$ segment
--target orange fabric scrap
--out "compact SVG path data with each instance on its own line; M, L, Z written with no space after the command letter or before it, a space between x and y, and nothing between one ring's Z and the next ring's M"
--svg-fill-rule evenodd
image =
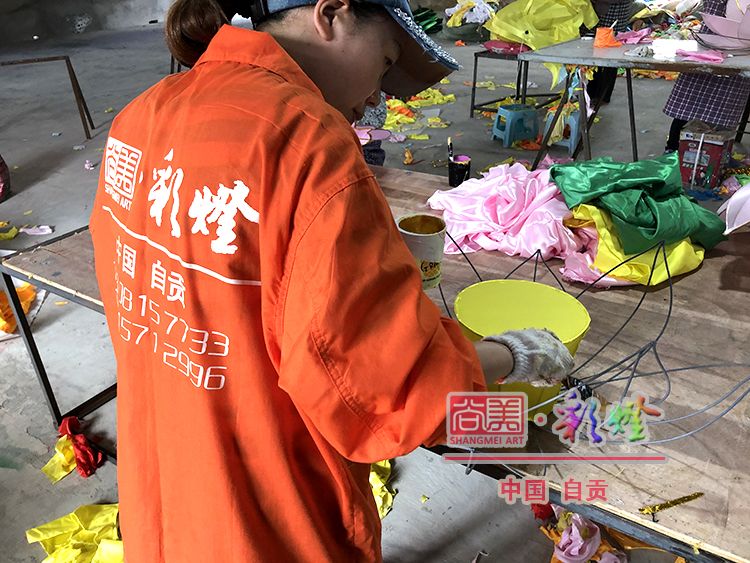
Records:
M464 41L460 40L458 40L455 42L455 46L460 47L464 47L465 45Z
M594 48L603 48L618 47L622 46L622 43L616 40L614 34L614 30L609 27L597 27L594 43Z

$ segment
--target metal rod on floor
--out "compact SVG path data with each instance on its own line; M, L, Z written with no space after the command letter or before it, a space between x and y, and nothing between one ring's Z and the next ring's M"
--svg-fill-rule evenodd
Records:
M86 118L88 111L87 107L84 111L85 103L82 98L83 98L80 87L77 87L77 81L73 67L69 58L65 56L65 61L76 103L84 130L86 139L91 139L91 136L88 124ZM89 121L91 121L91 116L88 114Z
M26 316L17 293L11 276L3 272L2 275L6 293L14 315L17 321L18 328L31 359L36 375L43 390L48 407L55 423L55 428L59 427L62 420L62 415L43 364Z
M527 93L528 77L529 61L522 61L522 92L521 103L526 105Z
M636 129L632 82L632 71L630 68L626 68L626 76L627 88L628 104L630 125L632 149L633 161L638 161L637 133Z

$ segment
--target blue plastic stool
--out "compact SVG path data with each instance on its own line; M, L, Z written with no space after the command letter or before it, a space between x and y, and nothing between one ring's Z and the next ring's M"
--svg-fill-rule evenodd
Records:
M570 129L570 136L554 143L554 145L567 147L568 149L569 156L573 156L578 144L581 139L581 132L579 126L579 111L575 111L565 118L565 123ZM547 116L545 126L545 134L550 127L554 116L554 112L550 112Z
M509 147L516 141L536 138L538 134L538 115L536 110L533 106L518 104L499 106L493 126L492 133L492 140L502 140L505 148Z

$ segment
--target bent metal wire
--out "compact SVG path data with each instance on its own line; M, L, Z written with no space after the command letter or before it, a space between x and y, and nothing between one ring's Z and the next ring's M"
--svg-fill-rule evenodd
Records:
M535 406L534 409L561 400L573 389L578 389L584 397L589 396L597 389L605 385L625 381L619 402L627 397L633 383L637 379L647 377L659 377L664 379L665 391L661 397L652 402L656 405L664 403L670 396L672 389L672 374L709 369L736 367L750 367L750 363L725 363L685 366L677 368L667 368L658 352L658 346L670 322L674 305L674 286L668 263L665 243L662 241L640 253L629 257L603 274L596 280L573 296L578 300L600 281L623 265L656 249L647 285L643 286L643 293L633 309L618 329L597 350L575 369L564 382L565 389L554 397ZM636 350L620 359L610 366L585 377L581 375L582 371L613 343L634 318L649 294L648 289L655 269L661 258L667 271L668 302L665 317L657 336ZM719 398L686 415L650 422L654 425L663 425L693 418L723 403L744 387L745 389L720 412L695 428L672 436L640 442L642 446L672 442L692 436L717 422L738 405L750 392L750 374ZM534 254L522 261L502 279L509 279L524 266L533 260L534 271L532 281L537 281L540 263L554 278L561 290L570 293L542 255L541 250L537 250ZM473 271L479 282L484 280L469 258L449 233L446 233ZM639 364L647 357L652 357L659 369L655 371L638 372ZM438 286L448 316L453 319L442 288ZM607 443L619 443L611 440ZM472 471L469 465L467 473Z

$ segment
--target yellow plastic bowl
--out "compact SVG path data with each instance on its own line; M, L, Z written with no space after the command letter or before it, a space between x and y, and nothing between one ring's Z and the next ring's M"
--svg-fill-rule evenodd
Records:
M586 309L577 299L563 291L544 284L523 280L491 280L475 284L464 289L457 295L454 306L456 317L467 337L471 340L479 340L484 337L510 330L520 330L530 328L550 330L563 342L573 356L590 325L590 318Z
M544 284L522 280L492 280L475 284L464 289L457 296L454 306L456 317L466 337L475 341L487 336L510 330L533 328L551 330L564 344L574 356L590 325L590 317L584 306L576 299L563 291ZM522 381L489 386L491 391L526 392L530 419L539 414L550 415L554 406L554 402L535 409L533 407L558 395L561 388L560 383L550 386L534 386Z

